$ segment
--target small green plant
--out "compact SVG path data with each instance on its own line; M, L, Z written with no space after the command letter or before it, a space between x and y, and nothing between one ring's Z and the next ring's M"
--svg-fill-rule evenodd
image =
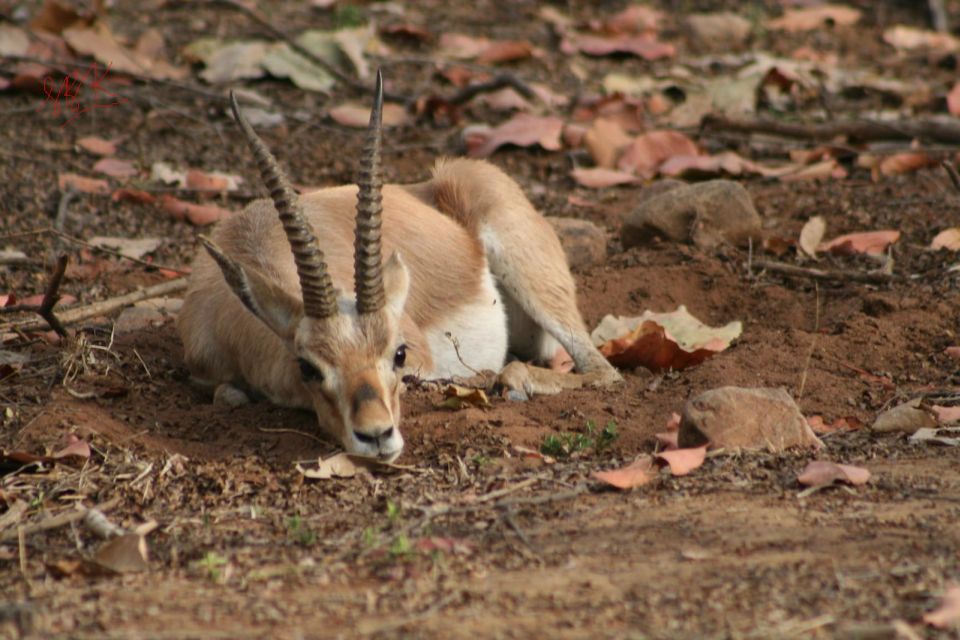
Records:
M587 421L585 428L586 433L574 432L551 434L545 437L540 449L541 453L556 458L566 458L575 453L593 448L597 452L601 452L612 444L618 437L616 422L611 420L598 434L596 424L592 421Z
M356 27L363 25L365 21L363 12L361 8L355 5L349 4L338 4L335 9L333 17L333 22L336 29Z
M386 513L388 521L392 525L396 524L399 520L401 515L401 509L400 505L389 500L386 501Z
M413 549L411 541L406 534L402 533L393 540L389 550L390 556L394 559L405 559L412 555Z
M219 582L221 578L220 566L221 567L227 564L227 559L212 551L208 551L203 558L196 562L196 566L202 569L206 574L208 579L214 582Z
M316 541L316 534L308 529L303 523L299 515L294 515L287 520L287 532L289 537L295 540L302 546L312 546Z
M362 542L365 547L371 548L377 545L379 540L379 532L377 528L373 527L364 527L362 534Z

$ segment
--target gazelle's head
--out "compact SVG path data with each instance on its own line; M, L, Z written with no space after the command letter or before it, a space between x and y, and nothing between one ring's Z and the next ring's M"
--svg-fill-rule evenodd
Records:
M256 270L238 264L207 239L201 239L210 254L219 265L229 286L245 305L285 342L291 354L290 362L308 392L322 426L338 438L348 453L393 460L400 454L404 442L399 430L400 415L399 398L401 373L406 355L399 328L409 286L408 271L397 253L383 264L381 257L381 136L382 80L378 72L376 92L360 168L355 245L355 300L350 300L334 287L323 255L297 197L273 156L243 117L235 99L231 94L233 111L251 147L290 244L297 269L302 293L301 299L291 296Z

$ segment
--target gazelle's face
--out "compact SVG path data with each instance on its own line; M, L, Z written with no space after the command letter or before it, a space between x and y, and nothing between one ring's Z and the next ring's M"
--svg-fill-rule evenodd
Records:
M385 305L377 312L358 314L352 302L342 306L339 313L327 318L300 317L294 331L292 349L296 356L302 382L310 395L321 426L338 439L348 453L391 461L400 455L404 441L400 433L400 410L399 397L402 374L406 359L406 347L401 338L399 328L409 287L409 273L397 253L384 264L383 275Z
M380 312L362 315L344 312L325 320L302 319L297 330L295 348L302 382L310 395L321 425L339 440L348 453L392 461L402 452L403 440L400 430L400 410L399 395L406 348L398 334L399 320L388 306Z

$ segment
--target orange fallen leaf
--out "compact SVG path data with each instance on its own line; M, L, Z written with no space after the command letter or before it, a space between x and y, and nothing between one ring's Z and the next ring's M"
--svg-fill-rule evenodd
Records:
M734 152L729 151L710 156L695 154L678 154L665 160L659 167L659 172L662 176L690 178L707 178L722 175L738 176L745 175L776 176L781 175L793 170L792 166L781 167L774 169L766 167L740 156Z
M945 406L933 405L931 408L937 416L938 422L942 424L949 423L960 422L960 406Z
M672 369L676 370L696 365L728 347L742 333L742 323L734 321L723 327L710 327L700 322L681 305L676 311L665 313L653 313L648 311L639 317L629 318L606 316L590 336L603 355L615 366L625 368L645 367L653 371Z
M598 168L579 168L571 170L571 177L580 185L589 188L606 188L621 185L635 183L639 181L638 177L629 173L610 169Z
M19 301L20 304L37 306L41 304L46 294L36 294L26 297ZM76 297L69 294L60 295L60 297L56 305L61 307L67 305L75 303L77 301Z
M957 82L949 92L946 97L948 109L948 111L951 115L960 116L960 82Z
M183 201L165 193L160 199L160 207L169 213L177 220L188 220L192 225L204 226L218 221L231 215L231 211L211 204L203 205Z
M664 16L663 12L641 4L632 4L623 10L606 19L600 24L590 24L594 29L610 33L632 33L655 32L658 28Z
M590 153L597 167L608 169L613 169L616 165L618 156L622 150L631 144L632 140L617 120L598 117L584 134L583 141Z
M782 17L768 21L769 29L783 30L791 32L808 31L820 28L830 23L840 26L849 26L855 24L860 20L862 12L857 9L841 5L824 5L812 7L786 10Z
M126 178L136 175L138 172L133 162L129 160L107 157L100 160L93 165L93 170L111 177L120 178Z
M533 55L534 49L531 43L527 41L515 40L493 41L477 55L477 62L481 64L495 64L528 58Z
M944 351L945 355L954 359L960 360L960 346L949 346Z
M947 53L960 50L960 40L950 34L916 28L905 25L897 25L883 31L883 40L898 49L908 50L925 49Z
M655 438L665 451L671 451L679 448L678 439L679 433L675 430L673 431L659 432L655 434Z
M843 235L821 244L818 248L819 251L828 251L835 254L844 255L864 254L873 255L882 255L889 245L897 241L901 235L900 231L892 230L882 230L867 232L855 233Z
M893 154L884 158L879 162L878 168L881 174L885 176L898 175L915 171L919 169L937 164L936 159L930 157L928 154L919 152L905 152Z
M116 201L130 201L145 204L153 204L156 200L155 196L147 192L141 190L129 188L121 188L114 191L111 196L111 200Z
M668 450L656 454L656 458L666 463L670 468L672 475L677 476L687 475L692 471L702 466L706 458L707 445L695 448L691 448Z
M590 34L570 34L561 42L561 52L570 55L578 52L593 56L602 56L620 53L628 53L647 60L655 60L673 56L676 51L674 45L657 41L653 36L642 34L635 34L606 36Z
M369 125L370 108L356 103L346 103L330 109L329 115L336 122L344 126L355 128L365 128ZM394 103L384 103L382 113L382 122L384 127L391 127L402 126L409 123L410 118L404 106Z
M618 169L633 172L647 180L655 176L662 163L674 156L695 156L700 154L696 145L690 138L683 134L675 131L654 131L638 136L624 152L618 163Z
M953 584L949 586L943 595L940 604L935 610L923 614L923 621L927 624L934 627L942 629L950 628L960 623L960 585Z
M562 148L561 135L563 128L563 120L557 117L539 117L523 113L519 113L509 120L494 128L484 125L478 125L464 129L463 135L470 157L486 157L502 145L509 144L520 146L529 146L538 144L545 149L554 151Z
M960 250L960 227L953 227L940 232L932 241L930 246L931 250L946 249L953 251Z
M827 423L822 416L814 415L806 418L808 424L815 433L824 434L840 431L852 431L861 429L864 426L862 421L852 416L842 417L835 419L832 423Z
M487 38L483 37L475 37L460 33L445 33L440 37L439 44L439 53L445 57L465 60L475 58L490 46L491 41Z
M619 469L593 472L592 476L596 479L619 489L628 489L647 484L656 478L657 472L653 464L653 459L649 456L642 456L629 465Z
M185 184L187 189L202 191L225 191L229 189L230 185L230 181L224 176L210 174L197 169L188 169L185 175Z
M51 458L59 460L60 459L71 457L77 457L86 459L90 457L91 453L90 445L71 433L68 437L68 444L62 449L53 454Z
M61 190L72 189L84 193L100 195L106 194L110 192L110 188L106 180L89 178L70 173L61 173L58 177L58 185Z
M116 144L112 141L107 140L94 136L90 136L77 139L77 145L83 149L95 155L106 156L111 156L115 154L117 150Z
M826 179L842 179L846 177L849 172L833 158L830 158L825 160L811 164L795 170L784 172L779 175L780 180L786 182L812 181Z
M825 461L811 461L798 476L798 483L807 486L820 486L827 485L837 482L845 482L855 486L864 484L872 477L868 470L857 466L841 464Z

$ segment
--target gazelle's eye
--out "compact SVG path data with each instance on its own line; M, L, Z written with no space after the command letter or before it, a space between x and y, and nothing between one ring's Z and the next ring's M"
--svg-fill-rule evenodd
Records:
M406 350L407 346L405 344L401 344L397 349L394 355L394 368L401 368L404 366L406 358Z
M317 382L323 380L323 374L311 363L303 358L298 358L298 363L302 379L307 382Z

